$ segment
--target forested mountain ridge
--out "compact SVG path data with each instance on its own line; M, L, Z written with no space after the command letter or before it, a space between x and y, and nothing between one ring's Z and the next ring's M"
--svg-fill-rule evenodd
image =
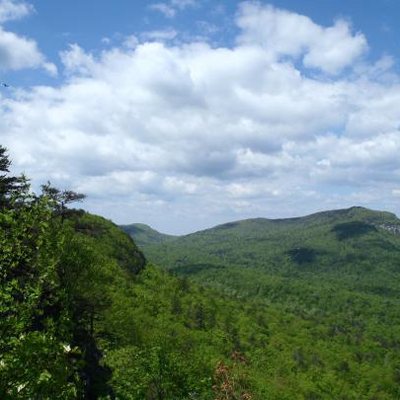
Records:
M293 275L310 272L335 274L339 271L349 273L366 273L371 270L375 270L384 264L386 271L396 273L400 246L400 221L393 213L369 210L361 207L353 207L348 209L328 211L314 214L304 217L271 220L262 218L231 222L184 236L170 237L166 240L153 240L154 234L143 237L147 232L141 231L140 246L150 260L167 268L182 272L187 268L196 269L196 264L201 269L207 266L246 267L280 275ZM127 229L123 227L136 241L136 231Z
M328 227L334 224L357 221L361 221L379 227L394 225L400 226L400 221L395 214L385 211L377 211L357 206L346 209L339 209L319 212L302 217L284 218L280 219L256 218L235 221L226 223L210 228L185 235L178 236L161 233L147 225L140 223L133 223L129 225L119 225L122 229L135 239L137 244L147 245L156 244L162 242L175 240L180 241L185 238L189 238L209 235L213 237L219 232L224 231L230 231L239 236L249 236L256 237L268 234L275 234L280 231L289 229L293 230L322 225Z
M88 296L97 306L94 319L93 337L103 357L98 364L108 385L102 391L122 399L259 399L356 399L360 398L397 399L400 379L400 331L399 304L397 296L352 289L347 285L326 275L317 275L318 280L306 282L314 273L301 263L295 265L304 269L305 279L286 274L280 276L250 267L245 268L226 265L199 271L184 270L181 277L175 277L152 266L132 270L128 257L119 255L120 250L128 254L121 243L129 244L111 223L101 218L85 214L73 223L75 231L82 235L99 257L91 264L92 278L86 279ZM371 230L355 224L357 235L353 236L354 226L350 224L351 238L342 238L342 225L352 221L329 217L335 238L339 243L375 238L381 223L396 223L395 216L384 213L382 217L365 209L356 209L356 218L360 219L360 212L375 224ZM314 228L317 224L311 218L307 222ZM198 283L192 283L184 277L194 278ZM395 235L383 229L382 235ZM118 236L118 240L109 237L110 233ZM136 249L133 244L128 246L135 253ZM107 253L107 264L101 261ZM172 271L179 275L179 267ZM343 278L352 275L344 273Z
M181 276L188 276L201 283L241 297L279 303L291 308L304 304L319 307L328 292L337 291L338 295L345 292L352 295L371 296L383 302L389 299L400 301L400 250L399 219L392 213L369 210L361 207L353 207L348 209L323 212L300 218L273 220L258 218L224 224L214 228L175 238L167 242L147 244L140 247L149 260L172 271ZM316 293L317 301L313 301L311 293Z
M145 224L139 223L135 223L128 225L122 225L119 227L123 230L133 238L134 238L136 244L140 246L144 246L150 244L157 243L161 243L172 240L177 236L160 233L156 230Z
M307 325L306 332L303 327L293 331L289 347L298 349L300 353L292 355L294 359L300 360L308 374L314 369L324 370L333 351L342 355L340 363L333 375L347 379L357 370L362 371L371 362L392 367L383 374L395 381L395 385L400 386L400 252L399 219L392 213L369 210L361 207L353 207L349 209L323 212L304 217L278 220L252 219L220 225L214 228L179 237L164 243L154 243L141 246L147 258L175 274L216 290L239 302L250 302L279 310L283 318L294 316ZM373 388L368 383L357 395L353 392L355 381L345 390L335 393L332 386L324 392L317 377L310 395L300 394L292 398L372 398L387 399L400 397L400 393L387 391L382 375L375 380L379 388L376 395L361 393L366 387ZM307 340L299 338L313 332ZM321 364L312 366L317 358ZM317 357L313 351L319 348Z

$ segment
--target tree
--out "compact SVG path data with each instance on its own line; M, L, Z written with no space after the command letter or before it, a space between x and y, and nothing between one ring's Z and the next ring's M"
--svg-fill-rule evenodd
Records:
M51 201L53 205L55 215L61 216L61 223L63 223L67 217L71 215L74 211L67 208L68 204L76 202L82 202L86 197L86 195L69 190L60 190L52 186L50 182L46 184L41 186L42 192L42 196L48 197Z
M57 270L63 241L59 222L54 220L51 201L45 196L39 197L32 193L25 178L11 177L7 174L11 163L4 148L0 146L0 167L2 174L0 178L0 365L0 399L29 399L33 398L74 399L78 394L77 372L73 361L75 349L71 346L72 336L72 328L64 290L60 282Z
M10 206L10 201L13 196L19 192L21 193L26 193L29 186L26 178L22 175L19 177L12 176L8 176L11 161L8 156L6 148L0 145L0 209L5 207Z

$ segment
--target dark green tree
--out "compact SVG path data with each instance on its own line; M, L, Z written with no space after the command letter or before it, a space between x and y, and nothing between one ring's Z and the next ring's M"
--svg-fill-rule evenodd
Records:
M75 210L68 209L67 206L72 203L81 202L86 198L86 195L70 190L61 190L53 187L49 181L47 184L41 186L42 191L42 195L48 197L51 201L53 205L55 215L61 216L61 223L64 223L65 219L75 213Z
M7 153L7 149L0 145L0 209L5 207L9 207L12 197L18 194L20 197L23 193L27 193L28 185L27 179L23 175L19 177L13 176L9 176L11 161Z

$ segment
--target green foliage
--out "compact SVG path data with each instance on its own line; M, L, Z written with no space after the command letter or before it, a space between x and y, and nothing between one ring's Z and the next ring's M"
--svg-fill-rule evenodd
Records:
M245 309L236 308L232 315L227 315L224 330L235 349L244 350L249 361L248 374L252 387L253 398L289 399L296 398L372 398L395 399L400 397L398 367L400 356L400 275L400 238L392 228L400 226L400 222L393 214L377 212L357 207L346 210L330 211L302 218L283 220L256 219L231 223L208 230L158 243L147 242L142 248L148 258L181 277L186 277L219 293L233 303L245 305ZM225 313L224 306L218 304L217 313Z
M135 243L139 246L141 246L156 243L163 243L172 240L176 237L172 235L163 234L159 232L144 224L136 223L137 224L125 225L121 226L122 229L131 236L135 238Z
M300 265L306 263L311 263L315 261L316 257L316 251L310 248L304 248L297 247L299 248L292 249L288 251L288 253L292 260Z
M28 187L26 178L23 176L17 177L8 175L9 170L11 162L7 154L7 149L0 145L0 209L10 206L10 202L14 195L20 195L22 192L27 191Z
M370 224L366 223L362 221L349 221L351 222L346 222L335 225L331 230L336 233L338 240L342 240L356 237L364 235L373 232L377 232L377 228Z
M399 397L399 345L400 329L397 292L382 288L383 294L377 294L379 287L366 276L360 282L368 287L361 288L351 281L351 271L343 267L337 267L350 281L344 282L330 270L317 274L313 260L302 263L301 267L286 254L282 273L272 273L273 269L253 267L242 268L222 261L223 257L229 257L227 243L220 241L225 247L224 251L215 250L219 264L204 263L180 267L182 272L208 286L204 287L151 266L145 267L145 259L131 239L112 223L102 218L86 214L76 214L64 223L61 231L49 212L41 244L42 253L32 250L29 259L37 259L41 266L49 265L55 280L50 292L58 293L58 317L47 318L41 329L28 328L29 340L23 350L24 336L20 337L17 331L11 335L18 345L12 356L16 361L2 376L7 383L14 382L7 390L10 398L31 398L39 394L46 398L191 399L223 399L364 398L395 399ZM356 250L360 240L378 240L369 233L344 241ZM33 362L37 368L26 368L31 384L25 388L26 377L15 374ZM26 312L34 315L43 303L43 296ZM379 232L380 237L395 245L396 238L385 232ZM239 224L219 230L225 235ZM46 221L40 212L36 221ZM14 230L25 225L16 221ZM287 248L293 248L294 241L288 241ZM308 242L303 248L316 248ZM15 319L11 324L15 330L18 325ZM331 232L330 240L336 240L335 233ZM325 256L321 249L316 258ZM4 242L11 243L11 237L7 237ZM339 223L331 217L332 225Z
M58 278L57 267L60 251L61 239L53 223L49 203L45 198L38 199L26 192L21 192L8 209L3 209L0 213L0 371L0 399L29 399L33 398L54 399L75 399L78 389L73 361L73 350L70 345L71 339L69 317L65 304L65 297Z
M113 396L113 390L109 383L112 372L108 366L102 363L103 353L103 343L113 342L121 333L117 330L109 330L105 323L106 316L115 312L120 315L121 311L116 308L116 302L119 298L118 295L133 277L145 268L145 259L130 237L109 221L102 218L83 213L76 215L64 224L65 235L63 253L60 263L60 268L63 285L66 291L73 321L76 327L74 331L73 344L82 350L84 363L81 379L87 382L85 386L85 396L89 398L96 398L100 396Z
M26 184L17 191L12 186L6 190L7 204L0 213L0 399L63 399L113 397L113 391L108 382L111 376L111 368L101 364L103 355L99 343L103 338L105 314L116 311L114 307L115 293L145 267L145 259L130 237L113 224L101 218L66 209L60 203L66 204L73 196L70 191L60 192L47 185L43 194L39 197L29 192L29 188ZM104 337L105 343L120 333L112 331Z
M75 210L71 210L67 208L67 205L71 203L81 202L87 197L83 194L74 192L75 191L67 190L62 191L58 189L51 186L50 181L46 185L42 185L42 194L50 200L53 207L53 216L60 216L61 221L62 225L66 218L70 216L75 213Z

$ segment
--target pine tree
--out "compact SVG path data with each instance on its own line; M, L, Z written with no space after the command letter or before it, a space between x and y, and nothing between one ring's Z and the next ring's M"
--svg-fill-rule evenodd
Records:
M7 149L0 145L0 209L10 206L10 202L13 196L17 195L19 191L19 193L26 193L28 186L27 180L23 175L19 177L9 176L11 162L7 153Z

